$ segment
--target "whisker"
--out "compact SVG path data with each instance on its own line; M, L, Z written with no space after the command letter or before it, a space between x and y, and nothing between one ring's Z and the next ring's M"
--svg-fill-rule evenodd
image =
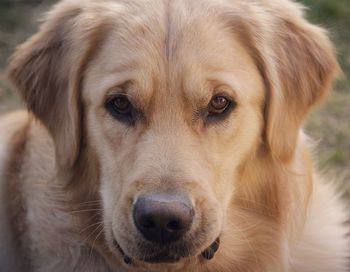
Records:
M97 211L101 211L100 212L104 210L102 209L84 209L80 210L74 210L70 212L74 214L76 213L85 212Z
M104 228L103 227L102 223L96 227L87 237L84 238L87 240L89 240L90 237L94 235L95 232L99 230L99 228L102 228L100 227Z
M232 224L230 225L235 228L240 234L241 236L245 241L249 247L254 257L255 262L257 263L258 261L257 255L255 250L248 238L240 228L239 226Z
M103 230L103 225L102 228L98 233L95 238L92 244L90 251L90 258L92 258L92 254L94 246L95 243L98 238L102 233L104 229Z
M88 205L86 206L91 205L100 205L101 203L101 201L99 200L96 200L92 201L88 201L75 204L75 206L79 206Z
M256 220L254 224L250 224L244 228L240 228L240 230L245 231L253 229L258 226L262 224L262 223L266 221L264 220L258 220L257 222ZM237 225L236 225L232 222L227 221L229 222L227 222L230 226L237 227ZM246 216L242 215L238 215L238 217L245 219L246 219Z
M258 202L254 201L253 200L241 197L234 196L234 199L245 201L260 207L273 213L275 213L275 211L268 206Z
M243 215L247 213L256 215L260 216L264 218L268 218L279 219L278 215L277 217L276 214L277 213L273 213L266 210L266 212L252 208L246 207L240 207L235 209L235 214L238 215L242 214Z
M99 224L103 224L103 222L96 222L98 223L94 223L89 225L83 229L78 232L82 234L83 233L88 229Z

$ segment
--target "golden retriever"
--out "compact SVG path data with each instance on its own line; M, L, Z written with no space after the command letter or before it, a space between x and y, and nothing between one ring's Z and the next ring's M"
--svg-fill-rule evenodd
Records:
M63 0L49 13L39 32L18 48L10 62L9 75L30 110L12 113L3 117L0 122L1 193L0 264L2 272L123 271L310 272L347 272L347 258L350 252L345 206L339 199L335 189L326 183L314 172L307 139L301 129L302 122L309 110L326 96L339 69L329 40L323 30L303 20L302 7L292 0Z

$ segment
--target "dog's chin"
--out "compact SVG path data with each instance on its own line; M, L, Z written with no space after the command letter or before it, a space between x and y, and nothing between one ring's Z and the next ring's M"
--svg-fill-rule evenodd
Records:
M125 264L130 264L135 261L140 262L151 264L157 264L162 263L173 264L178 263L190 258L196 257L203 258L207 260L210 260L215 257L216 252L219 250L220 240L218 237L212 244L203 251L199 253L193 253L192 255L190 250L185 250L185 246L180 250L171 250L167 249L159 250L159 249L152 252L152 250L148 250L148 252L142 252L144 253L139 255L143 257L132 256L128 256L116 240L115 239L113 243L114 247L119 253L122 257Z
M165 252L166 253L161 253L157 255L151 256L146 256L142 258L138 259L138 261L139 261L151 264L165 263L172 264L180 262L186 258L190 257L191 256L186 256L172 255Z

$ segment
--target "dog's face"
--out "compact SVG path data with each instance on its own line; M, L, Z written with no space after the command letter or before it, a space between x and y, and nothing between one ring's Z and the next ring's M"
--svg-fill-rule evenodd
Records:
M182 263L191 259L191 265L198 265L205 259L213 258L220 240L226 240L226 250L248 252L255 242L247 240L240 227L254 218L254 211L242 212L242 207L248 203L260 211L276 211L272 220L278 226L278 188L271 194L273 181L257 176L255 182L250 181L264 161L287 163L293 158L299 126L307 110L324 95L337 68L328 40L321 32L301 19L297 6L288 2L247 6L244 2L188 1L88 1L84 4L73 1L66 1L56 7L39 33L20 48L12 63L10 74L19 87L31 110L50 130L55 141L59 168L64 172L75 171L80 180L73 187L85 202L101 200L104 239L102 243L107 244L109 258L132 260L134 264L157 263ZM289 17L289 8L298 14ZM89 168L94 168L94 174L88 175Z
M105 230L110 244L115 240L128 256L155 262L174 261L181 257L198 255L212 244L220 236L237 178L237 168L247 157L257 152L262 126L262 109L264 93L263 81L251 57L230 31L224 29L216 20L205 20L199 15L181 20L174 18L168 22L169 32L164 31L163 18L152 13L140 18L137 9L135 15L125 18L128 29L112 29L86 72L83 90L83 96L87 109L87 132L98 156L101 167L101 194L103 202ZM185 13L187 6L178 5L178 13ZM157 226L158 216L164 221L165 226ZM146 28L153 24L152 31Z

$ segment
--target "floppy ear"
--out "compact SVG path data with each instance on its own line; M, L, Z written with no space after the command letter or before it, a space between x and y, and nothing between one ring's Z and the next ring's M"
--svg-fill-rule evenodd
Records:
M92 52L97 45L97 29L91 29L86 23L80 7L73 1L65 1L56 6L48 15L39 32L17 49L10 62L9 71L10 78L19 90L29 110L48 128L55 142L57 160L59 167L71 167L74 163L79 151L79 134L81 125L79 91L83 75L84 68Z
M305 21L301 15L287 18L287 14L285 18L280 18L272 25L269 31L271 37L265 38L260 43L260 58L263 64L259 69L262 69L267 87L267 98L265 112L265 118L266 124L265 137L269 150L274 158L281 161L288 161L293 158L300 127L304 118L312 106L319 102L326 96L339 69L333 50L332 45L322 29L312 25ZM284 16L282 12L279 12L280 16ZM292 9L289 13L293 13Z

